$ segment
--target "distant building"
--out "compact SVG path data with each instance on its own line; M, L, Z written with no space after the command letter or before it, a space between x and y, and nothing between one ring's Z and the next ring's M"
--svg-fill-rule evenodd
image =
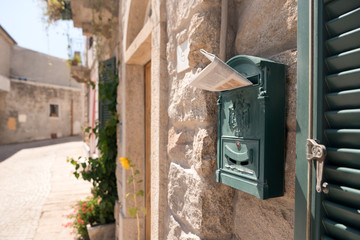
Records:
M64 137L74 135L78 135L82 133L81 128L84 124L86 112L85 103L86 96L84 90L83 84L78 83L74 79L70 77L70 69L67 67L66 60L54 57L18 46L9 34L0 26L0 50L1 54L0 63L0 144L5 144L52 138Z

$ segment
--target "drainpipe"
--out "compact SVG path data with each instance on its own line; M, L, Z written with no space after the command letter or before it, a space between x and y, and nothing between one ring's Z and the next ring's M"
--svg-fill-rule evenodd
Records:
M220 51L219 58L223 61L225 61L226 55L226 41L227 29L228 11L228 0L222 0L221 5L221 19L220 38Z

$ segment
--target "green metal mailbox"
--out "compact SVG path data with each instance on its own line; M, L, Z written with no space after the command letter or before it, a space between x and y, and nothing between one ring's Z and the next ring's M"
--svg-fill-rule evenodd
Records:
M263 199L282 196L284 191L284 167L285 145L285 66L272 61L256 57L239 55L229 60L227 64L251 81L253 85L226 91L219 92L218 109L218 142L217 169L215 175L216 181L225 184Z

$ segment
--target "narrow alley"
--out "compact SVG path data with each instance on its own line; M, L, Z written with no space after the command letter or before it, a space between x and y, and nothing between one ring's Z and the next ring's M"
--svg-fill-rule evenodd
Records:
M0 239L4 240L17 239L15 240L30 239L34 239L38 240L47 239L59 239L63 240L74 239L75 235L71 234L72 229L63 227L69 220L64 216L72 211L72 207L78 200L85 199L90 192L91 184L82 180L76 179L72 173L74 169L72 165L66 162L67 157L72 157L85 156L83 143L79 137L70 137L66 138L0 146Z

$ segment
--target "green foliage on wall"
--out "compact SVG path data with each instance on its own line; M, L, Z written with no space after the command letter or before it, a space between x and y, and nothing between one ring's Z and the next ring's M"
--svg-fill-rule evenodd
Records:
M118 198L117 192L115 171L116 169L117 145L117 139L116 128L118 121L116 106L118 79L117 74L110 74L112 81L99 83L99 95L100 101L106 100L108 103L108 109L110 116L105 123L97 122L94 128L89 127L84 130L92 135L93 133L98 140L97 147L100 151L100 156L97 158L89 158L84 162L77 161L73 159L70 160L75 167L74 175L78 178L81 176L84 180L91 182L93 185L93 193L95 197L101 197L101 202L99 203L100 211L99 221L101 224L114 222L114 208L115 202ZM102 71L107 71L103 69Z

